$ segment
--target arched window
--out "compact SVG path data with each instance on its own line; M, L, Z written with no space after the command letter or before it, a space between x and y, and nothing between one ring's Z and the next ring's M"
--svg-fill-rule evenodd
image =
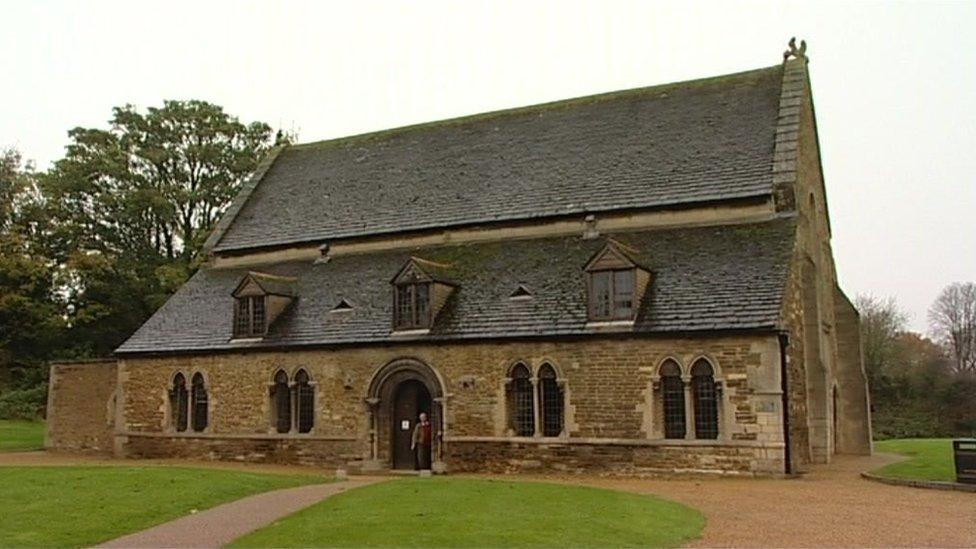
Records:
M205 430L208 424L208 394L202 374L196 372L192 379L192 429L197 432L201 432Z
M511 372L512 383L511 381L510 393L513 428L517 436L533 436L535 431L534 410L534 396L529 369L524 365L520 363L514 366Z
M684 385L681 376L680 366L674 360L668 360L660 368L661 391L663 403L663 411L665 438L674 439L685 439L686 429Z
M716 439L718 435L718 403L714 371L710 363L704 359L697 360L691 369L695 416L695 426L696 438L703 439Z
M539 372L539 388L540 392L543 430L543 435L549 437L559 436L563 429L563 395L557 381L556 373L552 366L544 363Z
M297 425L299 433L309 433L314 425L314 389L310 382L310 378L306 371L303 369L297 372L295 376L295 382L297 417Z
M185 376L181 373L177 373L173 380L173 385L169 393L172 425L174 430L178 432L182 432L186 431L188 423L187 412L188 414L188 394Z
M291 430L292 418L292 404L291 393L286 372L279 370L274 377L274 382L271 390L273 417L275 428L278 433L286 433Z

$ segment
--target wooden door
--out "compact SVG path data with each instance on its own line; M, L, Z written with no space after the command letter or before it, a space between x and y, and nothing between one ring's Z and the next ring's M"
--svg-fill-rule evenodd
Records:
M431 399L426 387L420 382L413 379L400 383L396 390L392 417L393 423L392 427L393 439L392 443L393 453L393 468L398 469L405 469L412 470L417 468L415 452L410 449L413 430L419 419L419 414L424 411L430 419Z

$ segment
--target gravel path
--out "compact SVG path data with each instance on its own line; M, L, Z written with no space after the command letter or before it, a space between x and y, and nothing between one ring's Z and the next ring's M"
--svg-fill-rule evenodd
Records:
M838 456L829 466L820 467L798 479L727 479L671 480L597 478L574 479L564 477L546 479L656 495L700 509L708 520L702 538L690 547L976 547L976 494L893 486L862 479L860 473L899 459L888 454L869 457Z
M177 519L137 533L124 536L98 546L106 548L214 548L221 547L248 533L268 525L278 519L307 507L338 493L377 482L380 479L358 478L351 480L272 491L248 497Z

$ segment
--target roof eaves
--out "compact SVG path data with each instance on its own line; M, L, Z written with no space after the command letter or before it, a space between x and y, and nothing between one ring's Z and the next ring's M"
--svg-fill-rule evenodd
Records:
M618 213L640 211L665 211L678 208L685 209L735 201L751 201L768 199L772 193L768 190L755 190L746 192L727 193L721 198L673 200L656 202L638 206L631 205L615 207L582 209L550 214L514 216L502 216L472 219L457 223L429 223L403 228L375 230L367 234L351 231L317 235L299 239L286 237L257 245L251 244L222 246L216 251L222 254L235 254L248 253L259 250L269 250L294 246L319 244L328 241L359 238L365 236L390 236L438 229L456 229L498 223L535 222L564 219L589 213Z

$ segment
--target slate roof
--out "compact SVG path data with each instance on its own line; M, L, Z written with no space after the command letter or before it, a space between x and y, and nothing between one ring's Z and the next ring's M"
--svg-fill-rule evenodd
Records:
M401 250L335 257L326 263L294 262L238 269L201 268L159 311L116 351L121 354L219 350L223 349L401 341L403 336L391 335L392 301L391 278L413 256L450 265L457 287L442 310L429 334L415 337L426 340L575 335L598 331L587 325L583 266L606 242L605 238L582 240L579 235ZM761 223L693 228L674 228L611 235L615 239L637 251L654 276L631 331L642 333L667 333L712 330L776 328L794 239L794 223L791 217ZM249 269L295 278L296 301L276 321L263 341L257 343L231 342L233 303L231 293ZM521 284L531 289L532 298L511 300L509 296ZM343 298L355 305L351 311L329 313Z
M733 75L601 95L285 148L257 174L209 242L220 252L430 228L637 208L655 207L767 195L772 191L773 150L783 72L782 65Z

